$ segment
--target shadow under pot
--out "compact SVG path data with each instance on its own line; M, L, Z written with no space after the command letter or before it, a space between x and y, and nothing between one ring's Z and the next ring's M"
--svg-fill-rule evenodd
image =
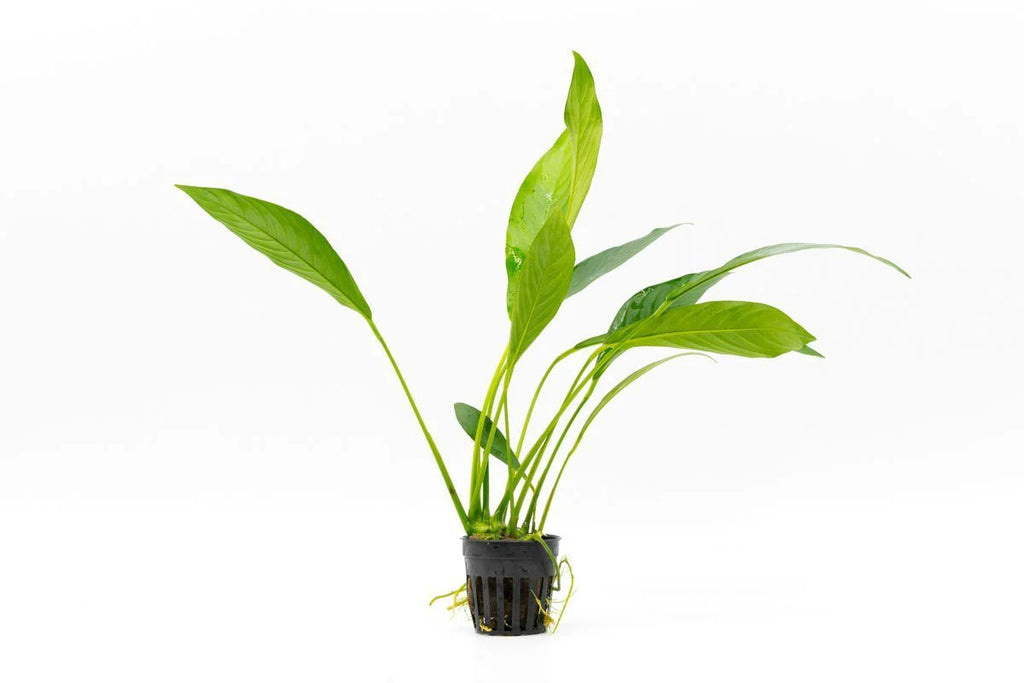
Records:
M508 540L479 540L463 536L463 552L465 556L467 596L475 630L481 634L503 636L532 635L546 632L545 612L550 612L552 587L555 576L555 564L542 544L536 541ZM553 556L557 558L560 536L545 535L544 540Z

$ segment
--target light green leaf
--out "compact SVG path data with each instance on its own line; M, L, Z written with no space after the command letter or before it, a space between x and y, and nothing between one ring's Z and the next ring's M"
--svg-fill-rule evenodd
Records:
M787 352L801 349L815 338L783 312L771 306L759 303L723 301L705 303L670 309L658 316L649 318L617 330L607 336L607 343L621 343L623 349L641 346L662 346L749 357L774 357Z
M371 319L371 311L345 264L323 235L303 217L293 211L269 202L222 189L176 185L203 209L253 248L265 255L274 263L320 287L342 304Z
M578 350L603 343L609 335L606 333L601 334L590 337L581 341L574 346L574 349Z
M485 418L481 444L486 445L490 439L491 429L495 430L493 441L491 445L490 453L499 461L507 465L511 459L511 466L515 469L519 469L519 463L508 444L505 436L499 429L495 428L490 418ZM465 403L455 403L454 407L457 420L470 439L475 440L481 414L479 410Z
M596 166L603 129L602 115L592 74L587 64L579 53L573 51L574 61L574 70L564 112L564 119L571 143L570 150L572 154L573 174L571 194L566 217L567 224L572 228L589 190Z
M631 241L602 251L583 260L576 264L567 297L571 296L582 290L601 277L622 265L652 244L663 235L681 224L676 224L671 226L655 229L643 237Z
M609 332L651 316L664 302L670 302L672 307L692 305L701 295L728 273L737 268L771 256L813 249L843 249L867 256L893 268L905 276L911 277L895 263L859 248L833 244L799 243L784 243L764 247L739 255L715 269L685 275L679 278L646 288L634 295L621 307L611 325Z
M592 75L582 57L574 53L575 64L564 113L566 128L553 145L541 158L527 175L517 193L510 212L506 238L506 268L508 275L508 304L511 308L513 285L524 265L524 260L536 235L554 212L561 213L571 230L590 185L596 165L602 130L602 120Z
M557 313L566 295L572 276L575 253L569 229L560 212L552 214L531 245L512 292L512 305L510 311L511 327L509 363L514 364Z

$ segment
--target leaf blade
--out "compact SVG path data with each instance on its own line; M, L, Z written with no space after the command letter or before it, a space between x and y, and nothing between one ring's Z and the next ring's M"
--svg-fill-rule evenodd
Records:
M277 265L320 287L343 305L357 311L367 319L372 317L370 308L344 262L327 240L311 223L297 213L276 204L223 189L181 185L176 185L212 217L226 227L250 246L264 255Z
M609 327L610 332L647 318L654 314L673 292L695 279L704 276L708 271L689 274L648 287L630 297L620 308ZM724 273L716 277L706 279L703 283L679 295L669 306L674 307L696 304L707 290L728 274Z
M563 115L565 128L548 151L538 160L524 179L512 204L506 234L505 262L508 279L507 301L510 308L514 285L531 245L537 234L553 213L560 212L564 215L567 225L572 228L590 186L596 164L603 126L601 114L592 75L584 60L574 52L574 68Z
M514 469L519 469L519 462L509 446L506 438L499 428L495 427L492 421L489 417L485 419L481 443L486 445L491 437L491 430L494 429L494 437L491 445L490 454L504 464L510 464ZM475 441L481 415L481 411L472 406L461 402L454 404L455 415L459 424L471 440Z
M641 346L660 346L755 358L770 358L803 348L816 338L780 310L766 304L730 301L717 301L670 309L656 317L651 317L618 330L608 335L606 343L621 343L623 350Z
M572 276L575 252L569 228L559 212L552 215L536 237L524 262L524 266L515 284L510 313L511 325L509 355L509 363L514 364L555 316L565 298Z
M599 252L577 263L575 267L567 298L581 291L598 279L609 273L622 265L645 249L666 233L683 224L677 224L654 229L645 236Z
M571 228L574 224L590 187L595 170L603 131L603 118L592 73L582 56L574 51L574 69L564 112L564 120L571 142L573 169L573 180L566 221Z
M860 248L834 244L808 243L782 243L763 247L738 255L718 268L685 275L641 290L628 299L618 311L610 327L611 331L639 321L654 313L663 303L669 302L672 307L692 305L711 287L735 269L772 256L814 249L841 249L864 255L887 265L908 278L909 274L894 262L866 251Z

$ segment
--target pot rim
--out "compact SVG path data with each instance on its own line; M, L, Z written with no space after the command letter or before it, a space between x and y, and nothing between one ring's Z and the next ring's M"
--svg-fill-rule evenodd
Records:
M528 544L537 543L537 540L515 539L502 538L494 539L484 539L474 538L468 535L463 535L460 540L472 543L490 543L513 544ZM543 534L542 538L546 541L554 540L555 541L561 541L561 536L553 534Z

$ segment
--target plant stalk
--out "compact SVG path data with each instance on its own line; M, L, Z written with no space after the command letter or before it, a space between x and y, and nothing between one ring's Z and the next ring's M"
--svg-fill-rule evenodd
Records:
M376 325L370 318L366 319L374 335L382 347L398 378L402 388L435 460L447 489L458 514L461 522L467 534L471 532L468 516L451 479L441 454L425 423L403 375L396 361L387 344Z

